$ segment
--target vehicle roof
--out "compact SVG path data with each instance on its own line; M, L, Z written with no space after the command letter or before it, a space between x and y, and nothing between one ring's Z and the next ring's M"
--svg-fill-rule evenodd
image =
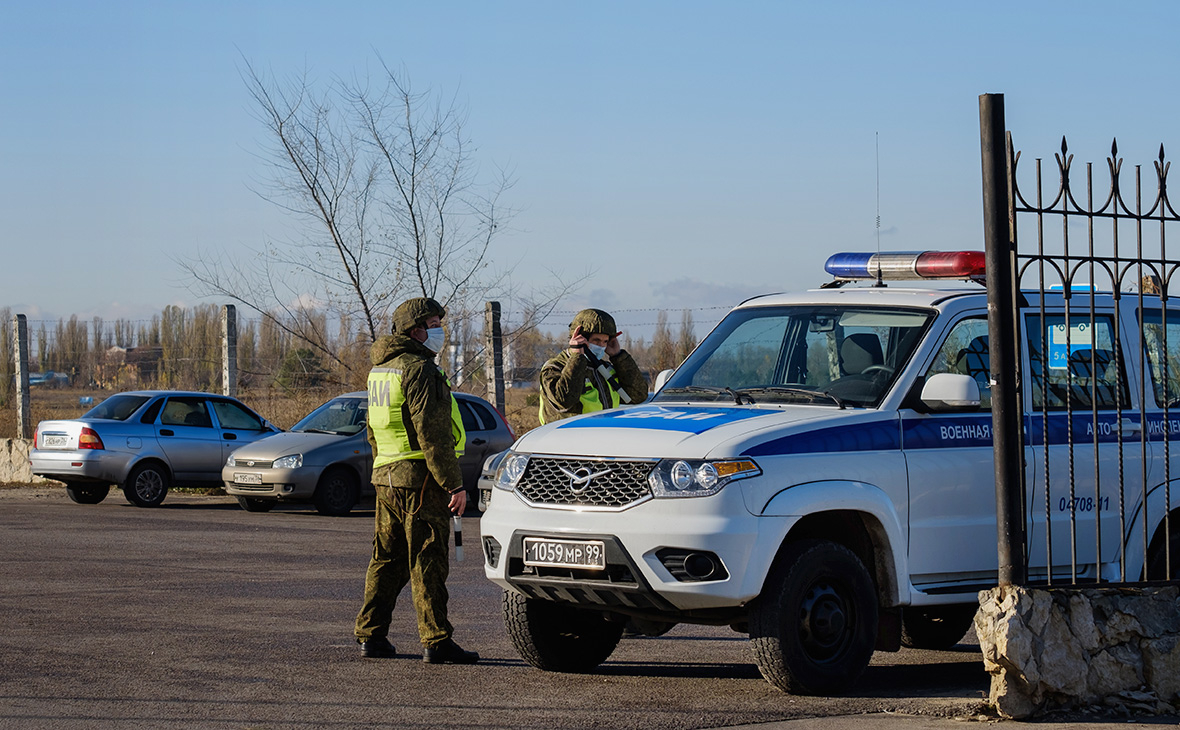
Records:
M224 398L232 400L238 400L237 398L217 393L212 393L196 391L176 390L135 390L133 391L123 391L111 395L139 395L152 397L161 395L176 396L184 396L207 397Z
M976 284L925 287L885 285L880 287L863 284L839 287L814 289L803 291L762 295L747 300L738 305L737 309L791 305L864 305L881 306L955 308L986 305L987 290ZM1042 296L1047 307L1063 306L1066 293L1059 290L1039 291L1022 289L1021 293L1028 306L1039 306ZM1089 305L1091 291L1074 290L1071 297L1073 303ZM1111 291L1094 292L1097 304L1105 306L1114 302ZM1123 293L1130 298L1133 293Z

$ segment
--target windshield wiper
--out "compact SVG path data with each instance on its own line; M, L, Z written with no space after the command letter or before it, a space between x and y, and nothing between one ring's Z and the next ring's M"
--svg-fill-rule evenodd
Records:
M340 432L331 430L327 430L315 428L306 428L301 430L301 432L306 433L316 433L323 434L340 435Z
M736 405L743 405L742 400L743 397L747 399L747 404L753 405L755 402L752 396L749 395L744 389L736 391L729 387L723 389L733 397Z
M689 386L682 386L667 388L661 391L661 395L677 393L681 392L686 393L708 393L714 395L725 393L727 389L705 386L687 385Z
M760 392L785 393L809 396L814 399L818 397L827 399L831 401L841 409L847 408L844 401L837 396L827 391L818 390L792 386L760 386L758 387L745 388L738 390L735 394L745 395L753 403L753 399L749 395L750 392Z

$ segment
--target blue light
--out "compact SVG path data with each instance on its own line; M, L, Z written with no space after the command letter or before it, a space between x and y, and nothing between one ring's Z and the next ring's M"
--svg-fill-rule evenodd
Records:
M875 254L862 252L846 252L831 255L825 264L825 271L836 278L849 279L871 278L870 269L870 262Z

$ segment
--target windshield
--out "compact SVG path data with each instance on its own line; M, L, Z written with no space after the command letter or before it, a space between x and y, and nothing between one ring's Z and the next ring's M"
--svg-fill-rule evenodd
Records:
M367 399L363 397L338 397L320 406L292 427L291 432L307 432L330 433L341 435L352 435L364 429L366 424Z
M84 414L82 418L101 419L107 419L121 421L127 420L140 406L148 400L150 396L134 395L115 395L108 398Z
M843 307L807 305L742 309L731 313L691 354L656 396L654 402L694 400L745 403L811 403L828 406L877 406L913 353L934 314L928 310L869 307Z

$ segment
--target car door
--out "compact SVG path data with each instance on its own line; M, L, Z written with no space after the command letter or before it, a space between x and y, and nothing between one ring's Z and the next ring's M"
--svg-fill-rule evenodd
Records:
M947 332L921 382L938 373L958 373L972 376L980 386L980 407L933 412L923 408L915 392L900 411L904 451L909 481L909 564L911 580L916 588L969 592L994 583L998 568L996 541L996 506L986 314L982 311L960 318Z
M155 427L158 442L167 459L175 480L179 482L219 481L221 468L224 461L220 433L215 429L211 412L206 398L198 396L169 396L161 409Z
M1053 580L1069 580L1071 576L1094 579L1100 542L1103 561L1115 560L1120 551L1119 494L1137 494L1143 482L1144 455L1141 412L1129 386L1126 359L1117 346L1132 339L1116 338L1113 311L1098 309L1092 319L1088 304L1078 302L1068 316L1064 309L1025 312L1022 318L1025 366L1026 446L1031 457L1026 466L1029 577L1045 580L1051 562Z
M217 431L221 442L222 464L228 458L229 454L240 447L276 432L260 416L236 401L225 398L214 398L209 401L216 419ZM220 464L218 464L218 475L220 475Z
M489 432L496 426L490 414L479 403L463 398L456 398L466 438L464 454L459 458L464 484L470 487L477 482L484 461L489 453ZM481 414L481 410L486 412Z

